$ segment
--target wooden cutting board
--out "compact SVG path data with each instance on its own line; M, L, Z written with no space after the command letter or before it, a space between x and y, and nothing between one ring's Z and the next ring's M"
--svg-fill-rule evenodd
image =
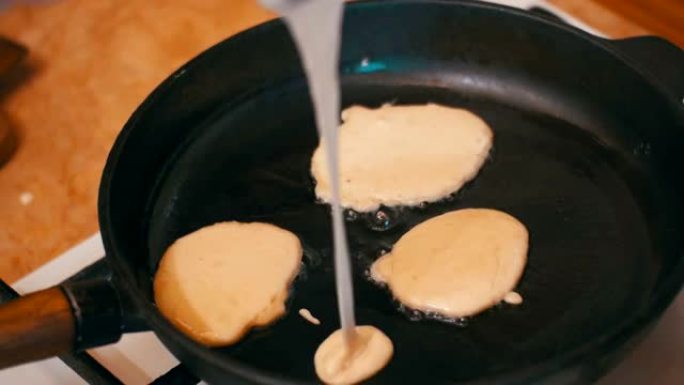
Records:
M16 86L4 84L0 104L7 113L19 138L19 147L11 160L0 169L0 278L11 282L31 271L97 230L96 200L99 180L106 157L116 135L135 108L153 88L175 69L192 57L222 39L273 16L250 1L222 0L96 0L58 0L30 6L18 6L0 14L0 33L25 44L31 50L27 69L18 75Z
M25 44L31 53L26 67L15 74L13 81L0 84L0 105L7 113L20 141L18 149L11 160L0 169L0 278L11 282L31 271L97 230L96 200L100 174L112 142L125 121L146 95L172 71L204 49L232 34L273 17L253 0L55 0L39 5L16 6L0 14L0 33ZM592 22L612 36L642 34L644 29L606 11L606 15ZM562 7L567 3L569 12L594 16L589 0L552 0Z

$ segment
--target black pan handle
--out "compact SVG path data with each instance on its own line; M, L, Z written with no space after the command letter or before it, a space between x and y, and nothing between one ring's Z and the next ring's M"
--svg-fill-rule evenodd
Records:
M640 37L609 41L609 42L628 58L644 70L648 72L675 97L678 102L684 103L684 50L678 47L664 39L653 36Z
M68 286L82 282L92 280L108 280L112 282L113 287L117 287L116 281L112 273L112 270L106 257L103 257L92 263L62 282L61 286ZM131 332L147 331L149 328L142 317L138 313L130 298L119 290L120 295L118 299L122 310L121 328L124 333Z
M74 350L79 351L115 342L120 339L123 329L123 309L119 294L110 279L96 278L82 281L62 283L61 289L69 301L74 316L75 326Z

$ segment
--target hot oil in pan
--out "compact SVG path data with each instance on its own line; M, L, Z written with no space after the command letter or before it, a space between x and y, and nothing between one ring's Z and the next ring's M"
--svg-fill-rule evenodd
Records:
M420 75L402 74L405 83L387 81L381 73L343 78L343 105L360 104L375 107L393 99L398 104L437 103L470 109L485 119L495 131L494 152L476 179L451 199L416 208L382 209L385 215L347 215L358 323L376 325L391 337L398 349L392 362L370 383L421 383L466 380L523 366L584 344L624 321L624 316L647 301L652 283L643 271L655 272L659 259L653 248L638 202L646 199L632 183L645 183L640 173L630 171L630 154L606 149L584 128L549 114L527 111L487 94L476 96L460 88L437 88L429 84L420 85ZM270 327L251 333L237 345L219 350L226 357L272 373L304 381L316 380L311 359L317 347L339 324L335 298L329 206L316 203L310 173L310 159L318 140L307 90L301 78L293 82L277 85L227 108L203 127L196 127L197 137L179 152L162 177L150 224L149 243L151 272L167 246L180 236L212 223L229 220L272 222L297 234L305 247L305 270L294 285L288 314ZM370 264L408 229L430 217L464 207L490 207L509 212L526 224L532 237L528 265L519 289L525 297L525 306L503 310L495 309L476 316L464 329L433 321L413 322L397 312L389 294L363 277ZM308 308L322 323L315 328L296 314L298 308Z
M377 326L391 338L397 347L393 360L370 383L442 382L480 378L494 362L498 371L512 369L580 345L622 322L625 310L637 307L648 298L650 283L642 273L653 269L649 237L637 203L640 198L628 183L621 169L627 169L622 155L605 149L581 128L555 118L522 110L485 98L473 98L460 90L367 82L368 77L343 79L344 106L357 103L374 107L393 99L399 104L436 103L467 108L482 116L495 131L494 151L476 179L451 198L420 207L382 209L382 214L346 213L358 322ZM318 140L307 89L302 79L267 90L227 109L204 127L198 127L198 137L180 150L161 182L150 225L149 242L153 268L166 247L178 237L212 223L230 220L270 222L298 234L305 248L304 272L295 283L287 314L273 325L249 334L239 344L219 350L227 357L272 373L304 381L316 380L311 358L321 341L338 328L329 206L315 202L309 162ZM408 229L436 215L464 207L491 207L511 213L525 223L531 234L529 261L519 289L525 298L525 306L490 310L473 318L464 329L429 320L415 323L399 312L389 293L366 279L365 272L383 250L387 251ZM308 308L322 323L314 327L296 314L299 308Z

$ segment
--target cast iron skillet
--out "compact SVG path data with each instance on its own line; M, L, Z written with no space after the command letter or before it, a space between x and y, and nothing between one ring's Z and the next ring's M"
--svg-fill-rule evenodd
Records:
M649 37L610 42L511 8L470 2L436 1L373 1L350 4L346 11L341 69L344 106L435 102L471 109L488 121L496 133L493 154L474 182L448 200L418 208L384 209L390 222L375 221L373 216L348 215L349 237L354 259L358 322L378 326L393 339L397 353L387 368L368 382L375 384L422 383L584 383L594 381L638 340L679 291L684 280L684 177L684 106L684 53L661 39ZM113 147L101 183L99 209L101 230L118 292L107 281L78 283L62 288L76 311L76 349L118 340L122 332L148 325L184 364L210 383L315 383L312 358L317 345L338 326L334 294L328 207L315 201L308 161L317 141L308 95L294 46L279 20L251 29L211 48L170 76L131 117ZM204 225L227 220L271 222L297 233L305 247L305 265L293 288L288 315L268 328L252 332L236 346L209 350L180 334L160 315L154 304L151 283L159 257L173 240ZM459 324L413 319L417 316L400 310L385 290L368 282L364 273L371 261L415 224L442 212L465 207L490 207L510 212L527 225L531 235L529 263L518 289L526 300L521 307L500 306ZM302 321L295 311L306 306L323 322L319 328ZM20 360L3 352L4 366ZM30 343L22 340L14 346L24 349Z

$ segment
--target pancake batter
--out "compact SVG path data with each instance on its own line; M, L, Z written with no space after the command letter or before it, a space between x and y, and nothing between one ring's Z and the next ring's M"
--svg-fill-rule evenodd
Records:
M270 224L256 223L224 222L205 227L178 239L168 248L161 260L154 281L154 293L157 306L164 316L178 328L191 338L208 346L221 346L235 343L252 327L265 326L284 314L289 287L299 270L302 257L302 249L299 239L293 233Z
M355 338L348 346L345 342L342 330L338 330L325 339L316 352L314 358L315 370L320 379L327 384L353 384L358 383L372 376L382 369L389 361L393 354L393 345L390 339L378 329L372 326L355 326Z
M513 305L518 305L522 304L523 300L522 296L519 293L515 292L509 292L504 296L503 301L506 303Z
M463 209L446 213L419 224L401 237L391 252L378 259L371 267L371 276L375 281L386 283L399 302L413 309L453 318L474 315L502 301L515 287L523 272L527 260L528 242L528 233L524 225L515 218L503 212L489 209Z
M375 110L360 106L352 106L343 111L339 137L341 205L362 212L377 210L378 206L412 205L439 200L458 190L476 175L486 159L492 144L493 132L484 121L470 111L433 104L402 106L385 105ZM317 182L316 195L328 203L331 199L331 188L323 140L313 154L311 172Z
M305 308L301 308L300 310L299 308L298 314L307 321L312 324L316 325L320 325L320 320L313 315L309 310Z

